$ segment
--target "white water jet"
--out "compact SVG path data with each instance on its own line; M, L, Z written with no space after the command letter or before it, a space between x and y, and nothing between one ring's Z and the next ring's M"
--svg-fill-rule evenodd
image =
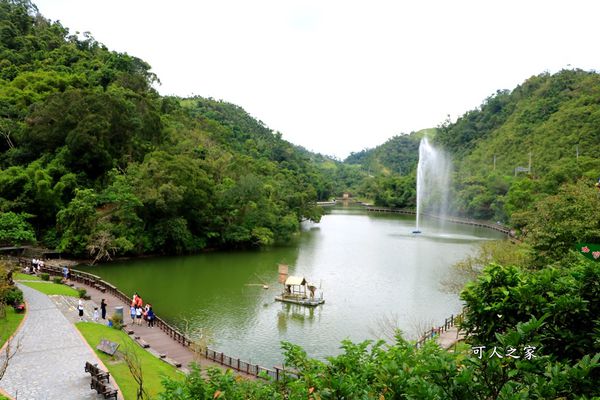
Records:
M416 229L412 233L421 233L420 228L420 221L422 216L427 214L439 217L441 222L448 212L451 163L449 158L442 150L432 147L427 138L425 137L421 139L419 147L419 157L417 169L417 196Z

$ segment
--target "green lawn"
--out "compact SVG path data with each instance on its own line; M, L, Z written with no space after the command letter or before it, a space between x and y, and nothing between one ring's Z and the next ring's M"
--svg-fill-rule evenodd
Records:
M26 274L20 272L16 272L14 273L13 274L13 279L18 281L21 280L31 280L40 281L41 279L39 276Z
M50 295L62 295L75 297L79 297L79 293L71 287L61 284L50 283L44 282L20 282L24 285L28 286L45 294Z
M141 361L144 380L144 386L150 397L153 398L159 393L163 391L161 382L163 376L167 376L171 378L183 378L183 374L179 372L172 366L160 360L143 349L126 334L122 331L114 329L104 325L88 322L79 322L76 326L94 350L101 339L107 339L120 344L119 351L129 348L137 354ZM95 349L96 353L107 367L111 375L115 379L121 390L125 400L132 400L136 398L136 384L131 375L124 361L116 357L110 356Z
M4 344L9 337L13 334L23 319L25 314L23 313L16 313L12 306L5 306L6 314L6 318L0 318L0 347Z

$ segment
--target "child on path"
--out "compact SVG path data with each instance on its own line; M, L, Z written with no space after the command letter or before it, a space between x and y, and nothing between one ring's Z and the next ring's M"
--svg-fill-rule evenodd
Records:
M94 307L93 320L94 322L98 322L99 320L99 316L98 307Z
M134 305L131 305L130 308L130 315L132 320L132 324L136 323L135 322L136 314L136 309Z
M80 321L82 321L83 320L84 308L82 299L79 299L78 306L78 313Z

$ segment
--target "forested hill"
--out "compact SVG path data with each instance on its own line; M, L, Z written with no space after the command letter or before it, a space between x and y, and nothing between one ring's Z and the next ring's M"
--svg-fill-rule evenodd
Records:
M340 170L345 172L336 181L340 183L345 183L345 190L350 191L355 197L362 198L368 201L373 201L378 205L406 208L414 208L416 200L416 185L415 172L418 160L418 150L420 139L425 135L432 137L436 135L436 129L424 129L419 131L395 136L384 143L374 148L351 153L344 161Z
M111 51L88 34L73 35L59 23L45 19L28 0L0 0L0 244L37 242L67 253L103 258L126 254L191 252L207 247L257 246L286 240L297 231L302 219L320 219L314 201L330 195L322 175L305 154L235 105L203 98L160 97L153 87L158 81L146 62L130 55Z
M534 202L546 196L556 194L563 184L572 183L582 178L591 186L600 175L600 79L599 73L579 70L564 70L552 75L547 73L532 77L512 91L499 91L484 102L479 108L466 113L454 123L443 126L436 137L436 142L452 153L457 172L455 184L457 189L457 212L473 217L488 219L492 218L518 223L520 214L532 209ZM515 171L516 167L528 168L531 155L531 171Z
M350 164L358 164L373 173L381 173L385 174L396 173L402 175L407 175L413 172L416 167L418 160L418 149L420 140L425 134L431 137L435 136L435 129L426 129L406 135L399 135L395 136L384 143L372 149L366 149L359 152L351 153L343 162Z

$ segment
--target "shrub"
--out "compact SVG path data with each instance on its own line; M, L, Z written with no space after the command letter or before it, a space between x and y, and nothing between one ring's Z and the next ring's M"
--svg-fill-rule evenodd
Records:
M40 276L43 281L49 281L49 274L47 273L41 273Z
M113 314L110 318L111 323L112 321L112 326L114 329L121 330L123 326L123 319L121 315L119 314Z
M57 284L62 284L63 282L63 278L61 277L55 276L57 277L53 277L52 281Z
M77 290L79 294L79 298L85 298L87 294L87 290L83 288L77 288Z
M14 286L13 286L4 293L4 297L3 300L5 304L10 305L17 305L23 303L23 292L18 288Z

